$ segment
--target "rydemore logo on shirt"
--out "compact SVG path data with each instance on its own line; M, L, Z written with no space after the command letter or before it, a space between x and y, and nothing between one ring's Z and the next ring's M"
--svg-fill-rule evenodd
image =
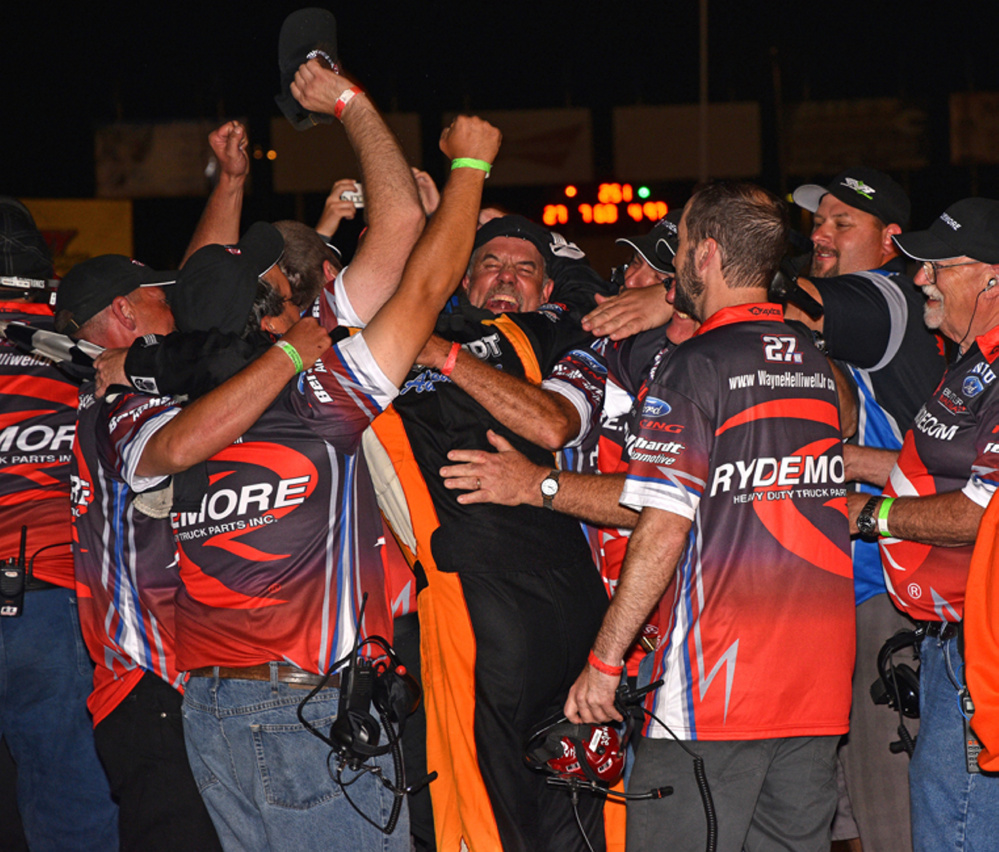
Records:
M0 453L12 453L0 456L0 464L5 466L19 464L39 464L69 461L75 430L75 424L65 424L57 428L42 424L27 425L15 424L0 430Z
M818 497L827 499L845 495L843 489L826 487L822 488L804 487L840 485L846 480L842 455L837 454L832 456L791 455L780 458L763 457L720 464L716 466L711 486L710 496L731 491L750 492L736 496L736 502L749 502L753 500L770 500L797 497L809 498Z
M306 476L278 480L273 484L264 482L241 485L238 489L224 488L211 492L203 498L199 511L171 514L171 520L176 530L204 525L201 530L191 533L178 532L180 539L201 537L239 529L248 529L276 522L280 516L272 511L297 506L306 500L310 477Z

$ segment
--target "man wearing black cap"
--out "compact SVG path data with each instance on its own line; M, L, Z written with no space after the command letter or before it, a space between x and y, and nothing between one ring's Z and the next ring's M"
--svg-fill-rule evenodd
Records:
M922 324L922 297L905 270L905 263L892 239L909 223L910 203L903 189L887 175L872 168L857 167L842 172L826 186L803 185L793 193L795 203L814 214L812 263L809 278L797 282L823 306L823 315L815 320L791 303L786 313L824 336L829 356L836 359L855 384L859 411L858 428L853 444L868 449L867 458L877 459L880 452L900 449L904 430L936 384L945 367L940 340ZM898 715L873 703L868 689L878 678L877 652L888 637L913 625L889 603L879 553L872 542L853 542L854 577L857 608L857 653L850 732L838 753L856 826L852 826L843 800L834 830L834 839L859 835L864 848L905 852L910 846L905 760L888 749L897 736ZM878 490L867 483L857 487L870 495Z
M921 623L920 668L920 729L909 772L915 850L995 849L994 815L999 811L999 778L974 772L974 740L965 721L973 714L963 674L962 622L968 569L981 517L999 482L999 401L994 364L999 345L999 201L971 197L951 205L927 230L894 237L899 249L922 266L915 279L926 297L925 322L955 343L959 352L931 397L916 414L894 466L882 470L883 496L850 495L850 518L862 535L879 541L889 589L896 606Z
M457 377L456 381L498 417L523 436L554 450L563 450L556 494L546 496L543 489L552 472L549 466L534 464L503 438L491 432L490 441L499 452L457 449L448 454L452 464L442 470L446 487L470 491L462 497L463 501L546 507L586 520L590 543L609 596L616 587L628 539L639 514L618 504L628 463L628 449L639 420L635 402L651 369L671 349L694 334L698 325L689 316L675 314L667 325L644 331L618 342L602 337L590 347L568 353L538 389L519 381L519 392L503 396L492 387L489 394L480 393L487 377ZM616 241L631 246L634 252L624 274L622 286L635 290L648 288L672 312L661 286L669 287L674 276L673 258L681 209L659 222L648 234ZM511 413L525 408L529 398L548 391L549 400L577 400L577 416L566 431L546 433L543 427L554 420L540 404L516 421ZM638 663L655 637L655 625L646 625L645 644L637 643L628 657L629 674L636 675ZM476 359L460 357L453 378L462 364Z
M615 243L630 246L633 250L632 257L624 267L622 279L622 286L627 289L640 289L657 285L664 285L675 273L673 265L674 254L668 246L669 239L675 241L677 237L677 227L682 209L669 214L658 222L649 232L637 236L616 239Z
M534 443L517 435L519 427L493 414L492 393L466 392L468 373L506 374L539 384L567 350L590 341L573 317L590 306L601 282L574 245L520 216L495 218L480 228L462 285L462 302L439 317L436 335L420 355L391 410L377 419L364 443L389 520L418 572L420 617L428 720L428 768L441 776L431 786L438 847L455 848L558 849L586 848L573 818L571 798L549 787L523 764L523 745L534 726L559 707L576 665L580 665L607 601L579 524L566 516L533 507L475 505L446 489L438 473L452 448L490 449L489 429L550 471L555 464L548 446L559 447L566 438L538 437L539 427L524 430ZM581 820L595 846L602 846L601 801L585 796L580 802Z
M85 704L94 679L77 621L70 524L70 462L76 412L77 384L46 358L23 354L0 338L0 560L17 560L23 526L26 530L25 553L34 570L23 581L27 594L17 595L5 590L0 619L3 694L0 703L0 729L17 764L18 808L31 850L77 849L109 852L118 848L117 810L95 748L91 721ZM52 312L47 303L53 271L51 255L28 210L13 198L0 197L0 320L26 322L50 328Z
M382 821L394 798L373 775L365 775L344 794L327 769L328 747L301 726L295 712L304 695L297 687L318 685L324 674L351 652L356 633L392 635L377 539L384 533L357 444L371 417L391 399L429 332L437 313L458 280L471 245L484 175L481 168L458 168L445 189L442 204L413 255L399 289L362 331L337 345L319 365L293 342L294 329L249 368L276 352L306 373L234 443L208 459L209 486L200 507L173 513L183 587L176 595L177 664L190 672L184 704L184 725L192 766L226 849L301 848L325 833L346 848L409 848L405 818L389 839L365 821ZM134 430L136 484L154 484L178 468L170 457L150 450L156 437L197 407L211 411L210 393L179 413L171 400L152 399L115 417L121 429ZM487 165L498 149L499 132L484 122L462 117L443 133L441 145L453 157ZM206 247L192 255L177 284L210 272L214 254L231 265L249 255L242 241L235 247ZM337 716L338 673L304 710L312 720ZM130 448L129 436L114 435L111 446ZM286 279L275 279L284 301L291 297ZM372 592L360 623L361 592ZM280 333L283 316L262 324ZM249 283L255 287L259 267L252 268Z
M189 768L180 725L180 687L184 681L174 656L173 597L179 585L176 549L168 518L171 504L168 473L181 471L237 438L295 372L286 355L277 351L265 354L234 379L179 412L171 398L129 392L98 400L93 382L82 386L73 465L74 556L77 588L87 591L80 596L80 622L90 654L97 664L88 705L93 716L97 743L118 805L122 849L220 848ZM175 326L164 288L175 284L177 273L159 273L127 257L106 254L74 266L60 285L56 306L56 327L100 346L123 347L146 335L167 335ZM302 352L320 351L329 345L329 337L310 320L311 326L289 335Z

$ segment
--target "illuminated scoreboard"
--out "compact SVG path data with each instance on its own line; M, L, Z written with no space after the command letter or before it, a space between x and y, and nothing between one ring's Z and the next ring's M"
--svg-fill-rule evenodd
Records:
M649 186L634 186L628 183L602 183L597 186L595 198L585 199L576 185L569 185L564 188L565 201L546 204L543 209L542 220L546 226L551 227L573 223L582 223L588 225L615 225L621 222L647 223L654 224L663 218L669 211L667 203L661 200L654 200Z

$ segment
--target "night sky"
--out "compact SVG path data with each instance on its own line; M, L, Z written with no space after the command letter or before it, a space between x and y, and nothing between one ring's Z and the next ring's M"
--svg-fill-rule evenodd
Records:
M0 153L0 192L26 197L91 197L94 191L93 130L109 122L248 116L253 141L264 141L278 86L276 43L282 19L302 3L82 3L68 6L23 1L7 7L0 37L5 115ZM595 122L614 105L691 103L698 97L698 12L695 0L658 3L383 2L329 5L338 20L341 62L357 74L383 109L420 112L426 124L448 111L499 108L578 106L594 108ZM975 191L999 197L995 166L970 174L947 167L946 104L949 91L999 91L994 3L941 3L931 19L915 17L914 3L752 3L712 0L710 11L711 100L760 100L765 124L774 107L777 79L783 102L877 96L903 97L937 112L936 170L909 187L926 191L928 204L944 204ZM611 160L597 155L598 170Z

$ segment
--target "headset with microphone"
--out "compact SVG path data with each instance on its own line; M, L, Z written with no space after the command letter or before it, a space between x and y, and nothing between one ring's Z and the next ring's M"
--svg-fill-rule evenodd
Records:
M711 852L717 848L717 820L702 758L689 749L661 720L641 705L641 698L663 685L661 679L639 689L630 689L625 683L618 687L615 697L615 706L625 719L623 733L614 725L570 724L564 715L544 723L530 736L525 751L525 761L531 768L551 775L545 782L551 786L563 788L572 794L574 808L580 791L628 801L662 799L674 793L672 786L662 786L638 793L622 792L607 789L621 778L624 769L626 748L637 722L646 714L656 720L693 759L695 780L704 808L707 828L706 849ZM583 835L588 847L593 849L584 830Z
M564 715L543 724L530 735L525 752L525 761L531 768L554 776L548 779L549 785L589 791L607 797L630 800L659 799L671 794L674 788L667 786L653 789L644 793L626 793L609 789L621 779L625 765L625 752L636 724L634 706L645 694L661 685L661 680L639 690L630 690L624 685L618 688L615 703L626 719L623 731L610 724L571 724Z
M894 655L906 648L917 646L920 638L915 630L900 630L886 641L878 653L877 664L879 678L870 686L870 693L874 704L885 704L899 714L898 740L888 745L892 753L904 751L911 757L914 749L914 739L904 724L904 718L919 718L919 671L904 663L895 663Z
M331 665L327 675L299 704L297 715L302 726L332 749L326 763L336 754L336 769L330 768L331 777L339 784L348 803L369 823L387 834L393 832L400 816L404 797L434 780L438 773L432 772L415 784L407 786L402 754L401 738L407 717L416 710L421 699L421 689L386 639L378 635L360 639L360 632L367 596L365 592L357 618L358 628L351 653ZM372 773L393 793L394 799L388 820L383 827L358 808L349 795L348 789L353 780L343 781L344 770L356 773ZM327 736L304 717L304 709L337 671L342 671L338 711ZM373 758L391 753L393 760L394 782L385 777L380 766L369 761ZM368 646L376 646L381 652L372 657L361 657L360 650Z

